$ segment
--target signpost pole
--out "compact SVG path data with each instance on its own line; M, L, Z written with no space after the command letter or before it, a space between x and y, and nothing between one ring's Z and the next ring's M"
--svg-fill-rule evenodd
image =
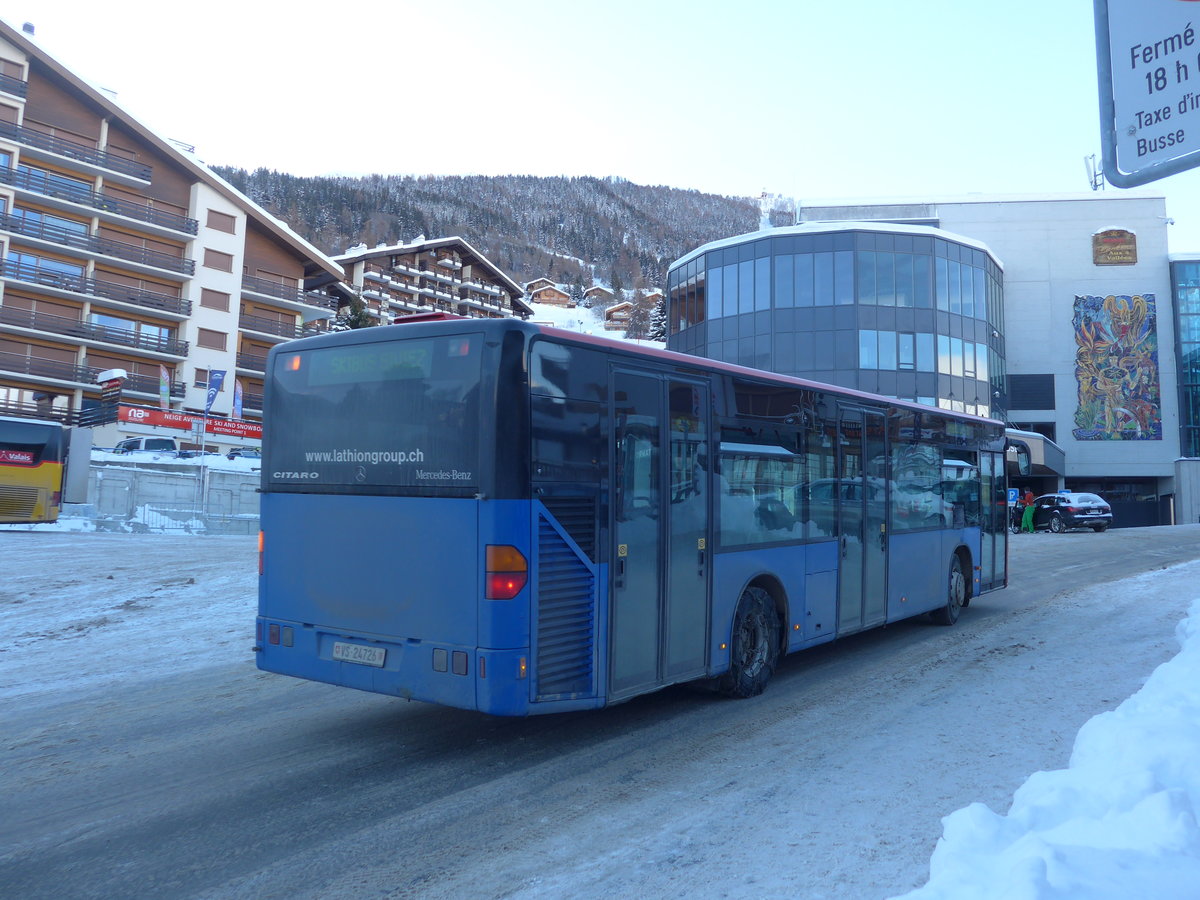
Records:
M192 422L191 435L192 441L201 447L201 455L197 457L199 463L203 464L203 457L202 453L204 444L206 421L202 420ZM196 481L196 489L194 497L194 505L198 518L201 514L201 508L203 500L203 466L197 470Z

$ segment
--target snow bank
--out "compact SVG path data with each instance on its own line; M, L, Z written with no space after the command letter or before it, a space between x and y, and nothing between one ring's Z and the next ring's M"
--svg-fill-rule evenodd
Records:
M546 324L565 330L596 336L619 340L625 340L638 345L661 349L665 346L661 341L629 339L625 337L625 332L620 330L609 330L604 327L603 309L599 307L585 308L581 306L570 309L527 301L533 313L528 321Z
M1002 817L978 802L943 818L944 832L931 858L928 885L903 896L908 900L1017 900L1053 898L1196 900L1200 893L1200 602L1196 600L1175 633L1183 648L1178 656L1157 668L1140 691L1114 710L1094 717L1079 730L1068 769L1033 774L1015 794L1009 813Z
M224 454L209 454L202 456L180 457L173 452L156 452L118 453L100 448L92 448L90 458L93 463L112 463L135 466L141 464L151 464L156 468L164 466L173 466L193 471L201 466L213 471L248 472L257 473L261 467L261 460L244 457L227 458Z

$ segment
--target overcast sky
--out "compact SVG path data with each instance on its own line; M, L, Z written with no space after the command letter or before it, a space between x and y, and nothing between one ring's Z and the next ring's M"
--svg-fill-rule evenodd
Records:
M0 17L15 27L33 21L41 45L80 75L113 92L129 111L163 135L194 145L209 164L272 168L297 174L505 174L621 176L629 180L731 195L785 194L803 203L843 200L1089 191L1085 157L1101 154L1092 0L1015 0L989 4L960 0L739 0L462 0L452 5L404 0L363 0L347 6L213 0L201 5L139 0L0 0ZM1200 251L1200 171L1194 170L1135 190L1167 197L1172 252Z

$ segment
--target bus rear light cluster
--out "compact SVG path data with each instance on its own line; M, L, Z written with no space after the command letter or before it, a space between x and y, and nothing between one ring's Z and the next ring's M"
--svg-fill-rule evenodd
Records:
M294 629L290 626L281 626L277 624L270 624L268 627L268 640L269 644L277 646L281 644L285 647L290 647L294 646Z
M485 598L490 599L512 599L521 591L528 581L528 563L524 555L516 548L510 545L487 545L485 555Z

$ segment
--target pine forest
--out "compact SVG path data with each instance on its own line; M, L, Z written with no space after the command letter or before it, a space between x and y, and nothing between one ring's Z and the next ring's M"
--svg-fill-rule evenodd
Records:
M589 286L597 282L617 289L664 288L667 266L689 251L711 240L752 232L759 227L760 211L758 199L727 197L668 187L638 185L619 178L506 176L432 176L300 177L263 168L254 171L214 166L217 173L325 253L336 256L357 245L394 245L419 239L461 236L520 284L544 276L562 284Z

